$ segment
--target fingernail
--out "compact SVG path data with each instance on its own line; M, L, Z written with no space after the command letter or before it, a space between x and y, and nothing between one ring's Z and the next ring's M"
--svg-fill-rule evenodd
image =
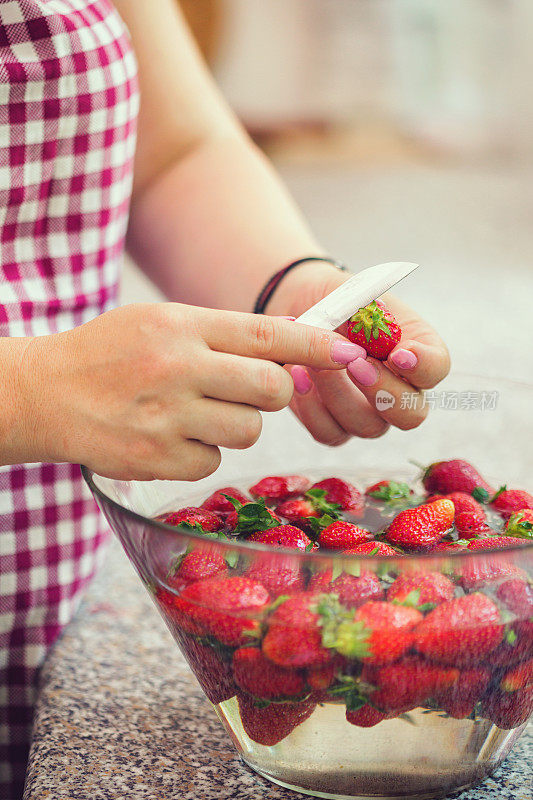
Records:
M295 321L296 319L295 317L291 316L284 316L282 315L278 318L283 319L289 321Z
M366 351L360 346L354 343L337 339L332 346L331 356L334 361L341 364L348 364L357 359L362 359L366 358Z
M350 373L359 384L366 387L371 386L377 382L379 375L378 371L373 364L361 358L358 358L349 364L347 368Z
M312 389L313 384L306 370L302 366L296 365L291 368L290 372L293 379L295 389L298 394L303 395L308 393Z
M418 364L418 359L414 353L405 349L396 349L390 356L391 362L400 369L413 369Z

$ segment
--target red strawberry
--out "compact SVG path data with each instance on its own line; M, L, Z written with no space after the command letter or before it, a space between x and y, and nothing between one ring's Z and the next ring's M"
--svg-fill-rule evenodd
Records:
M463 512L472 512L476 513L481 512L484 519L485 513L481 504L476 499L466 492L456 491L445 495L437 494L429 496L426 502L433 502L438 499L446 499L451 500L454 504L456 516Z
M466 545L459 542L451 541L444 540L437 543L431 550L432 553L437 552L460 552L466 550Z
M339 478L332 477L325 479L313 484L312 489L321 489L326 491L325 500L329 503L338 504L341 510L349 512L353 517L361 516L364 512L364 499L355 486Z
M295 495L302 494L309 488L310 482L305 476L297 475L289 475L287 476L273 476L265 477L249 489L250 493L255 497L263 497L267 500L283 500Z
M453 598L455 590L454 584L445 576L437 572L418 572L416 573L406 573L401 575L392 583L387 592L387 600L392 601L403 602L410 596L416 593L415 607L429 603L437 605L442 602Z
M201 508L214 512L219 512L225 514L234 512L234 507L230 500L229 501L225 495L232 497L243 504L249 502L248 498L238 489L234 487L225 487L216 491L212 494L202 503Z
M346 720L353 725L366 728L373 727L383 721L391 718L391 715L380 711L368 703L357 710L346 710Z
M414 508L401 511L394 519L387 529L386 536L387 540L394 544L413 549L425 548L438 542L452 525L454 518L454 506L450 500L444 499Z
M533 616L533 587L529 582L517 578L513 578L500 584L495 595L512 611L516 614L519 619L525 618Z
M513 667L507 671L501 679L499 686L502 691L509 692L514 692L520 689L523 689L533 685L533 657L532 659Z
M491 652L488 658L488 666L493 669L497 667L502 668L508 668L528 659L533 657L533 622L526 621L522 622L516 622L511 625L506 633L504 640L495 650Z
M369 531L349 522L341 520L337 520L326 527L321 531L319 538L319 543L322 548L334 550L337 549L345 550L359 544L373 539L373 534Z
M379 301L373 301L368 305L361 308L352 316L347 324L347 337L353 342L364 348L369 356L384 361L401 339L402 331L391 312Z
M355 608L372 599L378 600L383 598L384 592L378 577L373 572L361 571L360 575L356 576L343 572L332 581L332 569L313 575L308 586L309 591L318 592L335 593L339 598L340 603L348 608Z
M174 607L175 617L185 631L193 633L203 632L212 636L228 646L238 646L250 641L252 636L258 633L260 628L259 616L266 610L270 600L270 596L262 584L241 576L216 576L207 580L199 581L186 587L179 597L175 599Z
M265 531L258 531L252 534L248 539L248 541L265 544L275 547L283 547L305 551L316 548L312 542L301 529L290 525L280 525Z
M273 663L264 656L260 649L253 647L243 647L236 650L233 656L233 671L236 684L243 690L259 698L268 699L303 695L306 683L302 673L281 667Z
M510 517L513 513L521 511L523 509L529 509L533 508L533 496L524 490L519 490L507 489L503 486L495 495L490 502L493 507L506 519Z
M317 692L322 692L328 689L335 681L337 673L342 671L347 663L345 658L337 654L330 663L322 666L308 668L306 672L308 686Z
M297 727L310 717L316 707L316 703L310 699L299 702L277 703L272 703L267 706L255 705L254 700L248 695L238 694L238 702L242 725L247 735L258 744L270 747L275 745L284 739Z
M276 609L268 619L268 629L262 643L263 652L267 658L279 666L288 667L304 667L324 665L333 659L334 653L322 646L322 638L321 617L316 609L317 601L317 596L309 593L303 593L289 598Z
M473 712L474 708L488 687L490 679L490 670L483 668L461 669L457 681L447 688L434 693L433 698L439 705L441 709L454 718L460 719L465 718Z
M523 509L509 516L505 529L506 535L527 539L533 539L533 509Z
M262 584L274 598L282 594L292 594L302 591L305 585L304 576L297 562L290 558L282 559L279 554L273 555L265 553L258 554L246 572L245 576Z
M388 557L397 557L401 554L385 543L380 541L369 541L352 546L349 550L344 551L343 555L364 555Z
M414 494L407 483L388 480L382 480L370 486L365 491L365 495L372 497L372 498L386 502L393 502L406 499Z
M348 658L355 658L371 664L385 664L396 660L413 645L413 630L423 618L421 613L413 608L380 601L369 601L356 610L352 620L340 622L335 633L335 639L332 644L340 653Z
M499 549L516 546L522 546L526 544L523 539L506 536L492 536L483 538L470 540L467 549L470 550L488 550Z
M197 636L203 636L207 633L202 623L178 606L178 596L174 593L162 588L158 588L156 592L155 597L161 612L168 625L176 638L178 633L182 634L183 632Z
M433 463L425 470L422 480L427 491L431 493L438 493L446 495L453 492L462 492L470 494L478 487L486 490L489 495L493 494L493 489L481 476L477 470L467 461L459 459Z
M529 718L533 710L533 685L524 689L509 693L494 691L483 701L482 714L492 721L499 728L506 730L518 727L524 724Z
M222 522L218 516L212 512L199 507L186 507L174 512L157 517L157 519L168 525L177 526L184 522L193 525L198 524L206 531L211 532L218 531L222 526Z
M417 657L407 657L400 661L377 668L363 668L362 679L377 687L370 695L370 699L373 705L385 712L404 713L428 702L436 692L446 690L455 684L459 676L459 671L455 668L446 667L430 664Z
M514 575L518 577L522 576L524 573L510 561L501 557L487 558L483 556L478 559L472 560L468 560L457 569L457 576L461 585L465 590L470 591L491 583L506 576ZM470 540L467 550L475 549L482 550L492 548L482 546L486 539ZM474 548L469 545L476 545Z
M414 632L414 645L418 652L431 659L446 664L462 666L481 660L501 642L503 635L503 629L498 608L485 594L474 593L443 602L422 620Z
M464 511L456 514L455 521L455 526L462 539L469 539L475 536L490 535L494 532L486 525L485 516L483 512Z
M310 500L303 498L288 500L276 507L276 512L282 517L292 523L300 522L311 517L317 518L321 515L314 507Z
M202 643L192 636L178 635L178 641L184 655L200 685L210 702L216 705L233 697L237 690L233 678L231 667L231 661L224 660L216 649L208 645Z
M188 584L202 579L211 577L227 569L227 564L223 555L212 548L200 546L183 556L177 567L167 578L168 583L175 588L182 588Z

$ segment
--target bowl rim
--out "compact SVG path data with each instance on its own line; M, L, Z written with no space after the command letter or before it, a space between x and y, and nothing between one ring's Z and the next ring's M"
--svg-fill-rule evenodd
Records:
M289 556L319 561L323 559L334 560L351 560L376 561L380 563L389 562L406 558L406 556L398 553L396 557L380 556L362 553L358 554L347 554L341 551L329 550L305 551L284 547L273 547L265 544L234 539L223 540L219 539L214 539L188 529L182 530L180 526L173 526L156 519L145 516L127 508L111 498L97 486L93 479L95 472L86 466L80 464L81 473L91 492L105 503L135 521L168 532L178 533L192 539L235 550L241 549L245 552L273 553ZM467 558L478 559L489 553L493 555L500 553L520 553L533 547L533 541L524 540L524 544L493 550L478 550L452 551L448 553L444 551L414 554L410 557L417 560L440 561L444 559L462 559Z

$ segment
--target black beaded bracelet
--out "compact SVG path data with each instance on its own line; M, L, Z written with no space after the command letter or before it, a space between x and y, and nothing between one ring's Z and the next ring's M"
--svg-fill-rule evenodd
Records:
M303 263L309 261L320 261L328 263L343 271L349 271L347 266L337 260L327 256L310 256L297 259L275 273L267 282L259 294L254 306L253 314L263 314L268 303L272 297L281 280L293 269Z

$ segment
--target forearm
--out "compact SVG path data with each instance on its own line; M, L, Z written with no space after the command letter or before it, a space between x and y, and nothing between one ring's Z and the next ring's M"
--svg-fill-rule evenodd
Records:
M33 339L21 337L0 337L0 369L2 376L0 387L0 465L23 463L37 459L35 451L35 434L32 423L33 415L31 409L32 401L29 395L27 382L24 377L28 347Z
M188 303L237 310L250 310L261 286L274 271L293 259L323 252L314 238L297 207L266 158L243 136L237 134L206 140L168 168L135 199L132 207L128 239L130 252L143 269L170 299Z

